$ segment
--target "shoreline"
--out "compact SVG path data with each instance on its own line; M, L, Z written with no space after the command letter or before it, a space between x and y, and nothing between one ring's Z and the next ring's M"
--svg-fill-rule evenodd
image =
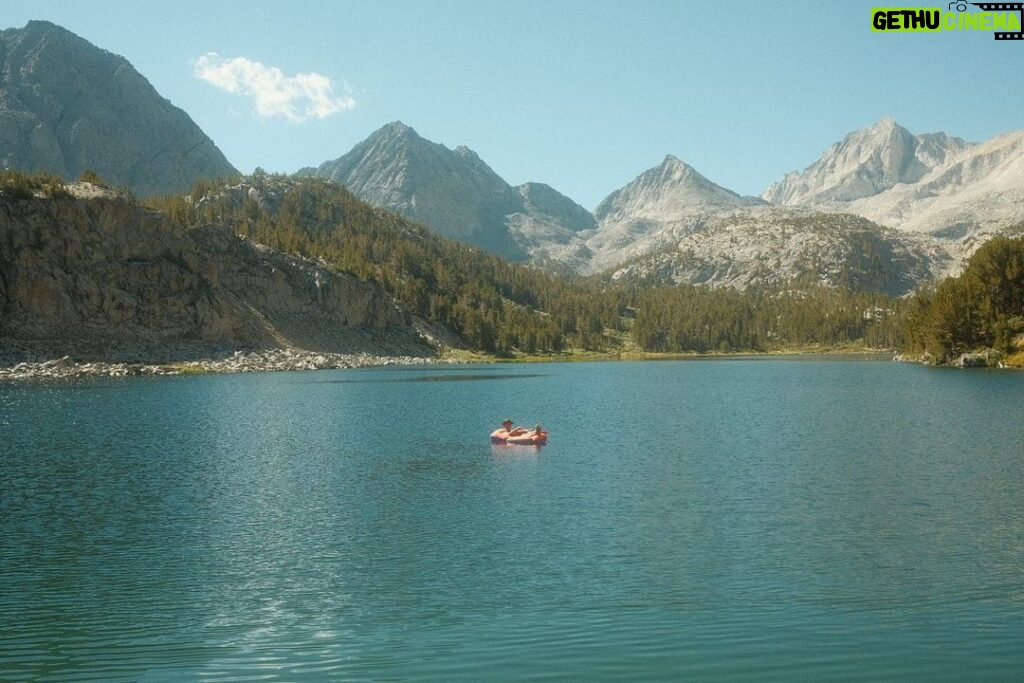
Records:
M248 352L238 351L227 357L156 363L143 362L75 361L68 356L44 361L28 361L0 368L0 382L55 379L60 380L94 377L169 376L186 375L300 371L392 366L406 366L443 363L455 364L467 362L462 360L412 356L381 356L364 353L347 354L303 351L291 349L278 349L269 351Z
M631 352L627 353L591 353L552 355L538 355L503 358L474 353L429 357L402 355L377 355L366 353L338 353L316 352L293 349L277 349L266 351L236 351L228 356L158 362L134 361L75 361L69 355L42 361L25 361L9 366L0 366L0 382L43 380L62 380L95 377L166 376L348 369L373 367L449 364L453 365L491 363L525 364L555 362L659 361L678 360L744 360L796 358L892 359L892 352L845 352L835 349L753 353L734 353L680 354Z
M75 361L68 356L42 361L25 361L9 366L0 366L0 382L43 380L62 380L95 377L177 376L184 375L256 373L349 369L392 366L560 363L587 362L674 361L811 360L860 360L889 361L930 365L917 358L911 358L892 351L833 349L782 350L765 352L707 353L678 354L649 352L564 354L560 355L536 355L507 358L491 357L481 354L453 354L440 357L430 357L403 355L377 355L366 353L337 353L315 352L292 349L277 349L268 351L237 351L227 356L162 362ZM980 364L963 363L952 367L986 367ZM1013 364L1001 364L1000 368L1021 369Z
M800 358L868 359L873 360L893 360L897 352L890 349L846 349L841 347L831 348L806 348L780 349L767 351L705 352L674 353L668 352L648 352L636 351L599 353L595 352L587 352L544 355L529 355L507 358L482 359L484 362L509 363L576 362L607 361L660 361L683 360L746 360Z

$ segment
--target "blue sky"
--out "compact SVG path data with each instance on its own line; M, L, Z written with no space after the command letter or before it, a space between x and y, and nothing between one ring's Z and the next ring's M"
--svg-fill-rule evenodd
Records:
M736 1L732 2L448 1L147 2L4 0L0 28L20 28L30 19L47 19L128 60L170 101L187 112L240 170L292 171L338 157L383 124L400 119L425 137L453 148L467 144L509 183L546 182L588 208L672 153L717 183L744 194L757 194L788 171L804 168L847 133L889 115L915 133L943 131L974 141L1024 127L1024 103L1018 71L1024 59L1024 43L996 42L989 32L873 33L870 29L871 0L835 2ZM277 82L277 100L262 99L259 111L254 95Z

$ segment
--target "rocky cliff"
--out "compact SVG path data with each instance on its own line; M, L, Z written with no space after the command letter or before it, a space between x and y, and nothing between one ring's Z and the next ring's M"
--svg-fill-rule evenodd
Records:
M74 198L0 199L0 354L10 360L29 356L40 357L70 354L77 360L96 359L157 361L202 356L233 350L295 348L333 352L430 353L388 294L375 284L331 271L315 262L282 254L242 239L217 225L187 231L161 214L108 194L88 199Z
M61 27L42 21L31 21L25 28L0 31L0 167L25 171L48 171L72 180L89 168L113 185L128 187L141 196L186 191L198 177L221 177L237 173L214 144L185 112L169 103L125 59L101 49Z

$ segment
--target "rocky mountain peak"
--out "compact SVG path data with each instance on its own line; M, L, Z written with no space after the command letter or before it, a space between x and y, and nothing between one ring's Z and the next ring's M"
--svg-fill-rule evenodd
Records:
M482 174L491 180L490 181L504 186L508 186L479 156L476 152L463 145L457 147L454 153L467 167L477 173Z
M313 174L337 181L365 201L399 213L433 227L440 234L513 256L518 253L503 221L504 216L519 209L521 202L519 195L468 148L461 147L454 151L445 146L420 137L413 129L400 122L392 122L378 130L340 158L322 164Z
M399 135L411 134L416 135L415 130L400 120L396 120L386 124L379 129L380 132Z
M23 28L0 31L0 167L29 171L45 170L73 179L89 168L116 186L126 186L141 195L187 190L197 178L225 176L237 173L211 141L185 113L160 96L148 81L124 58L101 49L82 38L48 21L31 21Z
M44 20L29 20L23 29L9 29L3 32L15 34L27 44L37 45L46 40L80 41L86 43L85 41L73 33L54 23Z
M393 121L381 127L373 135L385 140L396 141L400 140L413 141L422 139L414 129L400 121Z
M914 139L914 134L899 124L890 116L885 116L875 123L865 131L858 131L850 134L850 138L854 140L862 139L872 141L877 145L893 144L908 140Z
M657 220L670 219L714 209L745 206L751 203L737 194L710 181L693 168L673 155L667 155L661 164L642 173L630 183L609 195L593 212L597 221L638 219Z
M761 195L773 203L857 214L885 226L909 231L926 232L945 238L962 238L982 230L998 230L1012 226L1024 219L1024 131L999 136L983 143L970 143L942 132L914 135L888 117L867 128L853 132L827 150L818 160L801 172L792 172Z
M381 127L365 139L359 146L365 147L371 155L382 155L395 156L407 155L424 146L429 144L411 127L399 121L395 121Z
M809 205L851 201L875 195L899 184L917 182L950 154L962 148L962 141L944 135L916 136L887 115L869 127L851 132L841 141L833 145L813 164L801 172L791 172L781 181L771 186L762 194L763 198L773 203L787 205Z
M668 154L665 158L659 168L664 179L674 181L694 181L707 180L694 169L674 155Z
M896 120L890 115L885 115L881 118L870 127L870 130L880 132L885 132L898 130L906 130L896 122Z
M464 145L452 149L421 137L402 122L393 122L381 128L340 158L323 163L318 169L302 172L332 179L343 184L364 201L395 211L429 226L441 235L463 241L503 255L512 260L523 259L550 243L565 244L577 231L594 228L593 217L576 203L546 185L530 183L514 189L482 160L476 152Z

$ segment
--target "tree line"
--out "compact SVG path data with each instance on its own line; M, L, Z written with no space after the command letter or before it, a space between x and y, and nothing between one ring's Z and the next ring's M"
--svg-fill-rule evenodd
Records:
M940 363L950 362L961 354L984 348L990 348L1008 354L1015 350L1015 340L1024 334L1024 238L994 237L981 246L969 260L960 277L946 279L936 287L918 292L910 303L904 334L904 351L927 354Z
M565 280L532 268L507 262L498 256L436 235L424 226L361 201L343 187L323 179L273 176L257 172L250 182L256 192L235 193L224 190L224 185L209 181L198 182L190 194L155 198L146 203L187 227L220 223L248 239L280 250L322 260L339 270L382 283L406 312L440 324L457 333L470 347L490 353L554 353L568 348L603 349L608 347L608 331L623 329L623 315L627 302L623 293L595 281Z
M189 194L151 199L148 204L187 226L221 224L250 239L281 250L323 260L339 270L382 283L405 311L448 327L473 348L490 353L553 353L572 348L594 351L616 350L629 338L639 350L655 352L728 352L855 344L890 349L899 344L903 302L881 294L864 294L845 288L829 288L808 280L773 289L733 290L686 286L648 288L637 284L619 284L602 277L560 277L523 265L510 263L496 255L436 235L422 225L359 200L343 187L324 179L271 176L258 171L248 182L257 192L232 193L221 183L201 180Z
M869 348L895 348L900 341L904 302L882 294L857 292L842 288L832 288L816 283L792 283L788 288L759 289L751 288L742 292L729 288L710 289L685 285L659 288L640 292L633 334L641 348L652 351L681 352L715 352L760 351L810 347L834 347L856 343Z
M823 286L812 280L792 282L782 287L741 290L680 285L652 287L637 283L617 283L606 277L563 277L507 261L494 254L437 236L424 226L361 201L343 187L324 179L277 176L258 171L249 178L198 181L188 194L149 198L144 203L187 228L216 226L282 251L321 260L335 269L382 284L406 312L447 327L472 348L491 353L555 353L569 349L612 351L626 348L669 353L759 351L814 346L855 345L891 349L901 344L908 303L883 295ZM5 172L0 179L0 194L9 199L28 199L42 195L67 196L56 177ZM1016 323L1002 322L1004 338ZM102 183L93 173L85 180Z

